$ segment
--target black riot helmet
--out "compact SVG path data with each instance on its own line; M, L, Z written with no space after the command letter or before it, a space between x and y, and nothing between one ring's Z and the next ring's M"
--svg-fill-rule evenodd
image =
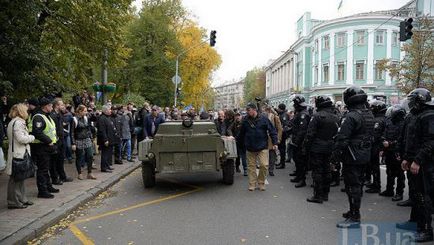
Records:
M371 109L374 114L383 113L385 113L387 109L386 103L380 100L374 100L369 103Z
M397 122L403 120L405 118L406 112L404 108L400 105L392 105L394 106L390 107L391 109L390 113L390 117L392 121Z
M411 111L412 110L419 110L424 106L422 105L427 105L434 106L434 102L432 100L431 96L430 91L424 88L417 88L412 91L411 91L407 97L408 101L408 105Z
M357 86L353 85L345 89L343 93L343 98L346 105L349 106L360 104L364 104L367 100L367 95L364 91L364 90Z
M307 103L306 105L304 96L300 95L295 95L292 100L294 104L294 107L307 107Z
M333 103L329 97L324 95L320 95L315 97L315 105L317 108L321 108L332 107L333 105Z

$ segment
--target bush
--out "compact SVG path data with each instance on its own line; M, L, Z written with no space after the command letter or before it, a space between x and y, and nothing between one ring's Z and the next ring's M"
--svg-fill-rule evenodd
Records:
M125 94L124 98L123 96L122 104L125 105L129 102L133 102L135 106L139 108L143 106L144 102L146 102L146 98L136 93L131 93L129 94Z

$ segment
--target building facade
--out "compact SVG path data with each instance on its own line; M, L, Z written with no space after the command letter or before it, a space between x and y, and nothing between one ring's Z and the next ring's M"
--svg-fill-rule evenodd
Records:
M289 95L297 93L302 94L312 102L313 98L318 95L328 95L335 101L341 101L343 89L354 84L360 86L367 92L370 99L374 98L382 99L391 104L398 103L399 94L395 81L388 72L378 69L376 64L380 61L386 59L392 64L399 62L405 55L401 50L402 44L399 40L399 22L410 16L416 16L417 5L428 5L414 0L396 10L363 13L326 21L312 19L309 12L305 13L297 22L296 34L298 39L284 54L267 67L266 76L267 85L266 94L271 104L276 106L280 103L290 104Z
M235 82L233 81L225 83L222 85L215 87L214 86L215 98L214 105L214 109L231 109L238 108L242 107L243 99L244 78L239 81Z

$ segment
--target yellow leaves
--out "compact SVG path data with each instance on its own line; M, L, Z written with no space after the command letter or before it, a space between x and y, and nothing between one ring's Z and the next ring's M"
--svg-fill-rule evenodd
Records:
M200 107L203 103L208 104L208 97L211 84L210 79L212 72L218 68L221 63L221 56L211 47L210 47L208 42L203 42L204 38L206 35L206 31L197 26L197 24L193 22L188 22L178 33L178 39L184 50L191 49L180 58L180 75L183 81L182 86L183 101L186 105L191 104L196 107Z

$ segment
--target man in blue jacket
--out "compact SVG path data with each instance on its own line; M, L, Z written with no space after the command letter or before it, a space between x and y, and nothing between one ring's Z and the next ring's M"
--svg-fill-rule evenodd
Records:
M246 105L247 117L242 122L239 134L237 138L240 143L243 144L247 151L249 186L249 191L254 191L257 183L260 191L265 191L265 181L268 170L268 136L272 137L271 138L274 150L278 149L277 143L278 145L277 133L275 128L267 117L258 113L257 111L257 107L253 102ZM259 175L256 174L256 162L259 162Z
M153 106L150 114L145 118L144 125L144 134L145 138L153 138L157 132L160 124L165 122L164 118L158 113L158 108L157 106Z

